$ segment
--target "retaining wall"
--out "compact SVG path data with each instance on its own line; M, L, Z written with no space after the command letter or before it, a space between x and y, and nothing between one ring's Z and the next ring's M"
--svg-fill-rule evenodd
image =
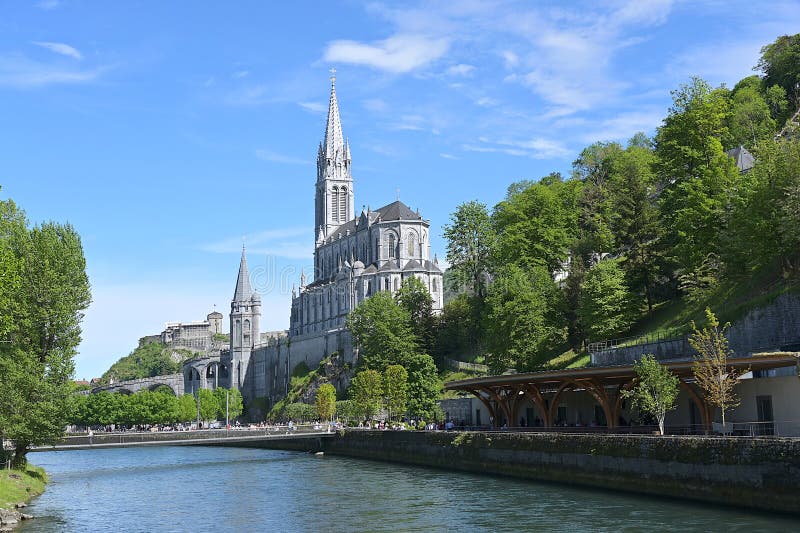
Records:
M633 435L568 435L551 433L427 432L359 431L351 430L320 443L302 443L307 451L315 451L314 444L321 444L324 451L329 454L531 479L658 495L772 511L800 514L800 439L768 438L664 437ZM287 449L284 442L268 442L265 447ZM298 449L298 442L290 449Z

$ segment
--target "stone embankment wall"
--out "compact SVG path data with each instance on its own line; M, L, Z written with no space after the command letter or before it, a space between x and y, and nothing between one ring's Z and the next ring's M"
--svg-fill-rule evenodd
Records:
M330 454L481 473L497 474L529 479L573 484L732 505L763 510L800 514L800 439L768 438L666 437L631 435L568 435L552 433L450 432L406 432L349 430L335 438L312 443L298 442L290 449L285 442L264 443L265 447L313 451L321 449Z
M800 342L800 295L785 292L768 305L751 311L731 326L727 333L730 348L738 355L746 355L761 351L787 349ZM643 354L653 353L659 360L692 358L696 351L690 346L687 338L682 338L600 351L591 355L592 366L631 364Z

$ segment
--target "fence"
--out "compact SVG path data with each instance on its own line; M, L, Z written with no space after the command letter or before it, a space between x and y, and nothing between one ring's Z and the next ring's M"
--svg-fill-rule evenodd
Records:
M593 342L588 344L587 351L591 354L611 349L637 346L647 344L652 344L669 341L682 340L688 336L685 328L671 328L666 330L661 330L643 335L620 338Z
M445 364L450 368L454 370L468 371L473 372L484 373L488 373L488 366L483 364L471 363L445 358Z

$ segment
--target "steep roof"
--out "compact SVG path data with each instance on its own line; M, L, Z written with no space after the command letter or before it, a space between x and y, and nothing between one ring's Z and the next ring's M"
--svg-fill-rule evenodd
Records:
M405 220L412 221L422 220L422 217L401 201L398 200L374 211L379 213L382 221L386 221Z
M249 275L244 247L243 246L241 259L233 301L244 301L250 299L253 292L250 284Z
M745 172L753 168L755 163L755 158L747 149L742 146L740 146L733 149L726 151L726 154L733 158L740 172Z
M345 149L341 123L338 105L335 88L335 76L331 76L331 90L323 150L327 158L334 159L337 153L340 152L345 156Z

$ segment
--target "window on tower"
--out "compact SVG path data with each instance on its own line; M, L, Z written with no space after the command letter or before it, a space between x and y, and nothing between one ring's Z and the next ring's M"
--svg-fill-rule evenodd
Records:
M349 212L348 208L349 200L348 192L346 187L341 187L339 195L339 221L342 223L346 222L348 217Z
M409 257L415 257L416 239L414 234L410 234L408 242L408 251Z
M332 190L331 197L331 214L333 222L338 222L339 218L339 190L338 186L334 186Z
M396 251L396 240L394 235L393 234L389 234L388 239L388 257L393 260L396 256L395 249Z

